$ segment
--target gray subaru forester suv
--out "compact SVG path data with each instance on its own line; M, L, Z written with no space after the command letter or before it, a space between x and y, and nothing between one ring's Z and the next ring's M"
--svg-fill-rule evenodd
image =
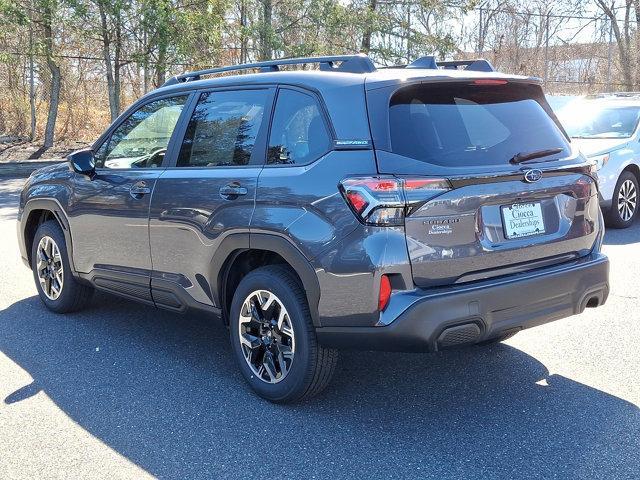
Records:
M498 342L526 328L563 318L603 304L608 296L608 259L600 253L604 230L593 166L574 149L547 103L538 79L496 73L486 61L440 62L425 56L406 66L377 69L367 56L358 55L280 60L200 71L177 76L136 102L112 124L90 149L71 154L68 163L42 169L30 176L21 194L18 227L21 255L33 272L40 298L48 309L64 314L86 306L95 288L177 313L198 309L222 318L229 329L232 348L243 377L260 396L276 402L290 402L316 394L328 384L336 366L338 348L402 351L435 351L452 346ZM294 70L293 65L315 65L315 69Z

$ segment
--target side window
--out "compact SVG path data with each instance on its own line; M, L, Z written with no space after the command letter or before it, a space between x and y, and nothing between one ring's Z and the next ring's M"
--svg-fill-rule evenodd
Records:
M143 106L134 112L116 128L109 138L96 152L96 168L144 168L161 166L167 148L172 134L188 96L184 95L153 101Z
M177 167L207 167L250 165L252 153L264 115L269 96L269 90L236 90L202 93L188 125L177 163ZM263 163L264 158L258 158L255 163Z
M268 164L289 164L304 165L312 162L331 149L331 138L321 114L320 108L315 97L293 90L281 89L278 94L275 112L271 129L267 161Z

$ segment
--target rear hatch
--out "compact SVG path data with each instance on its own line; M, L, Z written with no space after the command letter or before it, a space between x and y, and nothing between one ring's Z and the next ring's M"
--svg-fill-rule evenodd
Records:
M405 186L415 185L418 179L431 178L439 188L404 188L407 207L404 221L408 248L415 284L425 287L474 281L567 262L589 253L597 240L600 224L596 183L584 158L572 149L565 134L547 103L540 85L529 81L479 78L428 81L369 89L367 95L379 173L399 178Z

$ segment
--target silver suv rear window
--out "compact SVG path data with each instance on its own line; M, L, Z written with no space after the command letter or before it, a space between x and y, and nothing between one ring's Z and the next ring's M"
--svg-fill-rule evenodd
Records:
M570 151L566 137L550 115L551 111L539 86L519 83L510 83L499 81L476 81L471 80L463 83L421 84L404 87L391 97L389 114L391 149L393 153L441 166L473 166L505 164L517 154L562 147L562 152L539 160L547 161L568 156Z

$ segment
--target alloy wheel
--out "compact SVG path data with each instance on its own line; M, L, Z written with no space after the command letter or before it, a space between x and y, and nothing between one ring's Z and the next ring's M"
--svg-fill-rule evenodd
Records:
M62 259L59 248L54 240L48 236L43 236L38 244L37 251L37 263L36 268L38 280L42 290L46 297L52 300L57 300L62 292L64 283Z
M623 221L628 222L633 216L636 210L637 204L637 190L636 186L632 180L627 179L622 184L619 190L617 202L618 213Z
M290 317L284 305L276 295L266 290L257 290L248 295L241 307L239 322L239 340L244 358L255 376L267 383L277 383L283 380L290 371L294 357L295 349L295 336Z

